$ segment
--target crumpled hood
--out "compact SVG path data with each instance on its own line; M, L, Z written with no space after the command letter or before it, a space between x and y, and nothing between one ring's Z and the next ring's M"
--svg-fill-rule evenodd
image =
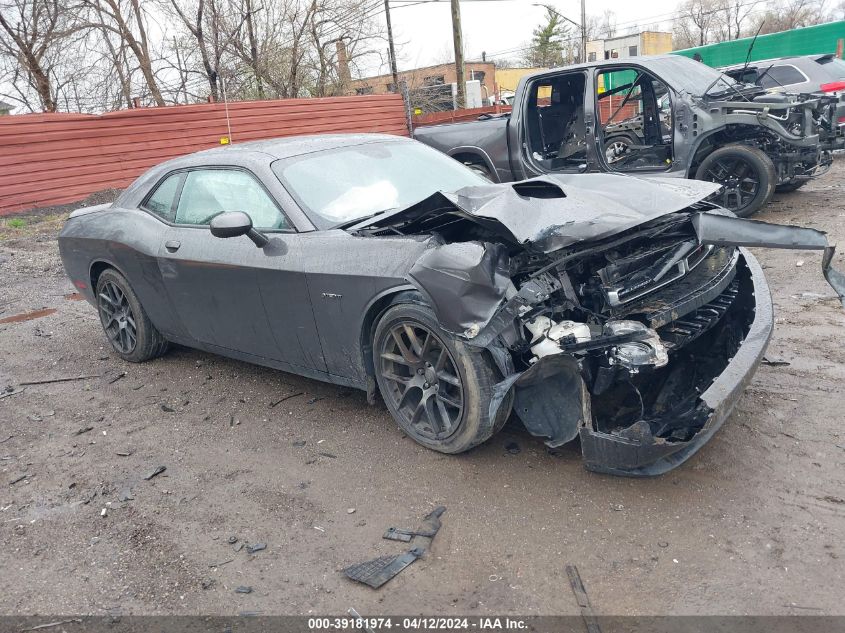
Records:
M388 226L406 219L411 220L452 207L451 211L475 220L516 243L527 245L547 253L581 242L598 240L626 230L662 216L684 209L717 191L720 185L707 182L658 177L644 178L619 174L580 174L576 175L547 175L516 183L505 183L466 187L450 193L437 193L412 206L364 221L351 227L350 231L369 227Z

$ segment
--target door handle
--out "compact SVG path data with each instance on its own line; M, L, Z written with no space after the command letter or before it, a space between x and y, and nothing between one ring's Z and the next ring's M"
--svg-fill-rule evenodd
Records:
M170 252L176 252L180 248L181 244L179 241L172 240L165 243L165 248Z

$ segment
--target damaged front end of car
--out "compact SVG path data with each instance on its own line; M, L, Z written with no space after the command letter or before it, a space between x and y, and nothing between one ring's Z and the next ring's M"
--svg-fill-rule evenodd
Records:
M437 194L413 207L368 220L350 229L359 235L431 234L431 245L409 271L408 278L431 305L442 328L492 355L504 377L496 386L490 403L491 416L513 391L513 408L530 432L555 448L580 436L585 465L590 470L636 476L657 475L679 465L707 441L726 418L763 356L773 325L770 293L758 263L742 246L753 245L823 250L824 273L841 298L845 293L845 279L830 266L833 250L821 232L738 219L704 200L715 186L695 181L654 182L620 175L597 174L575 177L549 176L518 183L467 188L452 194Z
M693 127L693 132L711 126L720 127L722 131L703 143L703 148L715 143L738 142L761 149L771 158L775 166L778 183L805 181L825 174L832 163L832 151L845 148L845 141L840 130L836 114L837 100L833 97L817 94L798 95L777 93L748 94L727 90L722 98L703 97Z

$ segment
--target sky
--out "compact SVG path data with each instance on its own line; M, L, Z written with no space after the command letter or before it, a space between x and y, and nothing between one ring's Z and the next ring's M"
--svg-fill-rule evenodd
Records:
M461 0L461 9L465 55L466 59L480 59L482 51L486 51L489 59L495 60L498 53L524 47L530 39L533 29L543 21L545 10L539 6L532 6L536 2L548 3L559 12L576 22L580 22L580 0ZM414 4L415 0L391 0L391 16L399 70L451 61L453 57L450 4L448 0ZM678 5L677 0L586 0L587 15L602 15L605 10L614 11L618 26L617 35L639 25L644 28L660 23L661 30L671 30L671 18ZM366 71L376 74L388 71L386 54L382 68L376 66ZM510 52L500 56L518 59L521 52ZM384 20L383 14L376 19Z

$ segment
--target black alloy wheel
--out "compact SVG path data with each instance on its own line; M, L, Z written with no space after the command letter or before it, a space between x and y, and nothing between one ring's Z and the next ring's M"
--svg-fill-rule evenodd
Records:
M736 209L744 207L756 196L760 188L759 177L745 160L741 158L727 158L715 162L707 172L708 179L722 185L722 189L720 193L715 199L728 209Z
M131 362L143 362L161 355L167 351L169 343L153 324L125 277L116 270L110 268L101 272L96 280L95 291L98 312L103 329L116 353L125 360Z
M696 172L696 179L713 182L721 185L721 189L708 199L734 212L737 216L748 217L765 205L773 196L776 182L774 162L763 151L755 147L740 145L726 145L714 151L703 159Z
M494 397L495 387L502 379L502 375L488 351L471 346L442 328L432 308L416 297L403 297L384 311L375 325L372 337L373 367L378 388L388 410L402 431L417 443L441 453L454 454L469 450L485 441L502 428L510 414L513 397L512 392Z

